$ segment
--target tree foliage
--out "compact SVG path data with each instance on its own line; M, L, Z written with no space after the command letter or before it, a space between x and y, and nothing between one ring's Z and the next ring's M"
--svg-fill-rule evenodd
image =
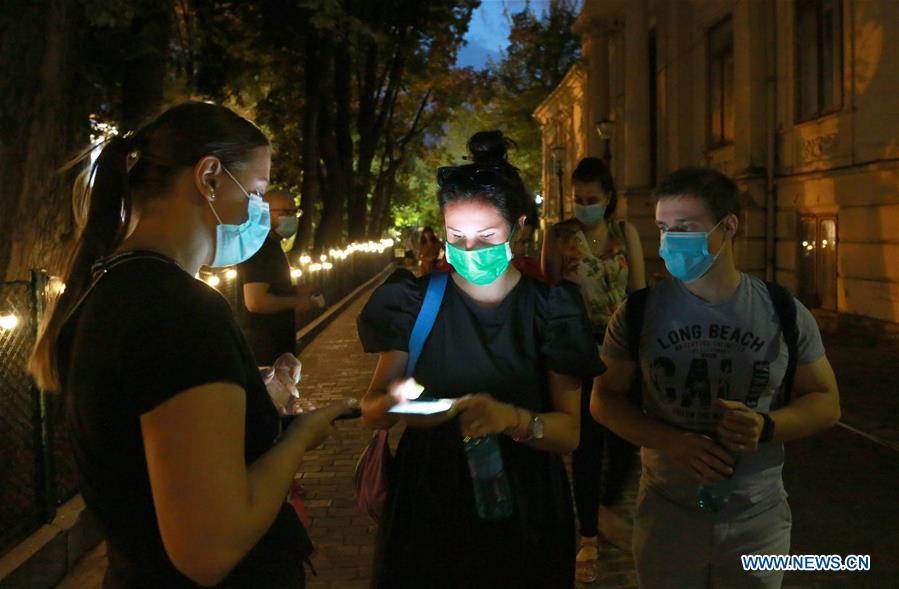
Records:
M39 229L26 222L13 228L11 217L28 209L34 192L49 192L47 212L36 215L44 225L60 228L48 242L61 251L73 234L66 185L47 172L60 166L89 133L88 114L128 131L169 103L189 98L217 100L258 121L274 143L273 182L298 194L304 212L295 250L331 247L347 241L382 236L391 226L437 223L435 168L461 159L468 136L480 129L501 128L520 145L512 156L530 186L539 180L539 131L531 117L532 110L559 81L578 53L571 30L575 0L553 0L546 16L538 17L528 9L509 16L512 30L505 56L483 72L453 68L477 0L111 0L10 0L0 12L4 54L22 57L4 62L4 77L12 81L0 110L1 177L5 178L6 221L0 220L0 228L16 229L15 243L25 244ZM40 260L27 260L10 246L0 247L0 270L6 270L18 254L20 267L43 265ZM61 260L65 253L33 255ZM41 81L50 72L53 84Z
M455 88L449 72L477 0L453 1L390 0L376 3L362 0L260 0L236 4L211 0L195 0L196 21L204 23L193 38L194 75L199 92L253 111L256 120L270 133L277 151L273 174L281 185L299 188L304 217L296 247L321 249L345 241L380 235L390 226L393 195L407 160L419 150L425 135L446 117L454 99L444 91Z
M458 71L453 73L458 79L470 78L466 97L453 108L439 138L423 151L429 165L416 168L419 175L416 184L425 185L427 181L424 175L431 174L438 165L461 165L467 152L467 141L477 130L500 129L517 144L509 152L509 161L519 168L526 186L533 191L540 185L542 162L540 129L532 114L537 107L560 82L579 56L579 41L571 30L580 4L575 0L552 0L544 14L538 15L527 5L522 11L508 15L510 30L508 46L500 59L489 64L484 72ZM428 208L421 207L421 215L427 215ZM411 209L404 209L404 223Z

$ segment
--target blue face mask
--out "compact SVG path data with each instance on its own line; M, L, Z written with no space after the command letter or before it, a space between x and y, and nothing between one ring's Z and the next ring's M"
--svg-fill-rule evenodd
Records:
M661 238L660 255L663 259L669 272L676 278L688 283L696 281L707 273L717 259L721 249L714 254L709 254L708 237L720 225L721 221L708 232L663 232Z
M606 205L602 204L586 205L575 203L573 212L575 217L582 223L587 226L593 226L600 222L604 217L606 209Z
M218 215L211 201L208 202L218 222L216 237L216 248L212 267L223 267L238 264L250 258L262 247L270 230L270 215L268 203L264 202L261 195L257 193L249 193L224 166L225 171L238 186L248 199L248 219L240 225L225 224Z

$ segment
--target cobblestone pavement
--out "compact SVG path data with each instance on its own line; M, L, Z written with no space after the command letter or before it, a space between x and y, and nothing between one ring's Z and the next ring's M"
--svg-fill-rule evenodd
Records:
M874 571L870 573L788 573L784 585L785 589L816 589L846 587L893 587L899 571L899 519L894 495L899 477L899 454L839 427L826 433L788 446L785 480L794 514L793 554L872 554ZM299 476L308 493L306 502L315 520L309 531L318 550L312 559L319 576L309 575L308 589L359 589L368 587L376 527L367 515L354 506L352 480L353 467L370 434L358 421L337 422L338 433L317 450L308 453ZM303 365L302 397L321 403L348 395L362 398L378 358L363 353L356 333L355 320L368 296L366 292L320 333L301 354ZM621 503L612 509L614 516L604 521L615 520L616 529L608 535L621 547L605 542L601 543L599 580L580 589L636 589L634 566L626 544L635 496L636 476L634 472ZM827 338L836 373L845 372L840 381L847 417L858 414L852 407L864 398L872 377L861 379L851 357L858 363L857 348L842 350L838 338ZM105 562L102 544L59 587L63 589L98 588ZM895 382L883 372L874 376L879 386L891 389L899 399ZM882 357L864 363L866 370L889 363ZM896 425L879 423L880 429ZM893 355L881 347L881 355ZM400 432L391 433L394 443ZM890 431L881 429L880 434L890 435Z
M338 588L355 589L367 588L371 566L375 529L372 519L354 505L352 477L357 458L371 435L358 421L339 421L337 425L338 432L318 449L306 455L300 476L307 493L306 503L314 519L309 532L317 549L312 559L319 576L308 576L307 585L310 589ZM368 355L363 352L356 332L355 319L367 299L367 295L361 297L323 331L300 355L303 366L303 378L300 388L301 397L321 402L346 396L361 398L367 388L377 360L377 355Z

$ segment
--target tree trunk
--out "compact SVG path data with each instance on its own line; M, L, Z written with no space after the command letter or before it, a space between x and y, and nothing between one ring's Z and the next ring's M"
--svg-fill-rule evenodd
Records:
M385 234L391 226L391 208L393 195L396 185L396 176L394 173L388 180L385 186L384 204L377 228L377 235L380 236Z
M340 197L347 200L347 205L351 207L351 188L354 184L353 155L353 142L351 128L351 95L350 86L351 74L350 67L351 61L345 43L340 43L334 49L334 95L335 109L334 130L340 178L340 183L348 188L345 192L340 193ZM354 229L352 218L349 218L348 232L350 241L356 240L360 237Z
M388 162L392 162L393 142L389 132L385 137L385 144L380 158L379 167L379 172L372 192L371 213L369 217L368 224L367 235L368 239L373 239L379 235L379 219L384 206L385 195L386 193L384 188L390 166Z
M148 9L131 24L131 34L134 41L132 46L142 48L141 52L125 62L123 70L122 93L122 130L132 130L139 126L147 119L157 114L162 108L168 64L169 41L172 37L172 11L169 2L161 2Z
M302 162L301 209L304 214L300 217L297 237L294 242L294 250L305 251L312 245L312 225L314 208L320 197L318 136L319 114L321 103L319 95L321 85L320 62L320 52L316 49L320 39L311 26L307 38L305 59L304 78L305 96L306 102L303 114L302 131Z
M387 69L388 73L383 83L376 83L377 60L370 58L366 61L362 76L360 102L357 130L359 138L357 166L348 213L351 239L357 239L365 235L366 226L365 222L368 205L368 198L371 187L371 168L387 119L388 113L400 87L404 71L405 61L403 40L406 34L402 33ZM374 50L370 50L369 55L376 55Z
M87 143L89 131L86 91L79 75L81 41L79 37L85 26L80 4L59 0L50 0L43 2L19 2L2 10L3 30L0 36L0 54L9 57L0 64L0 76L9 82L0 100L0 234L6 237L0 241L0 280L27 279L31 268L45 268L53 274L61 273L74 238L70 188L73 176L57 174L56 170L69 158L76 147Z
M428 89L420 102L414 118L411 125L396 146L392 138L394 122L393 118L395 103L391 107L387 123L387 131L385 135L385 146L382 155L380 170L372 201L372 210L368 233L369 237L373 239L383 234L386 230L389 223L389 214L392 197L396 184L397 173L406 160L410 141L420 132L422 116L432 93L432 89Z
M330 84L323 84L319 118L319 146L322 160L324 164L324 183L322 195L323 209L322 218L315 236L315 249L320 252L329 247L339 245L343 237L344 207L348 190L347 180L340 163L332 109L334 104L333 76ZM330 55L325 59L320 60L320 67L333 74L333 60Z

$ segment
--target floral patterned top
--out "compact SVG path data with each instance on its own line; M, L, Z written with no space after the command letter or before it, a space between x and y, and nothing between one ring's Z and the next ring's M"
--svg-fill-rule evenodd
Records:
M562 257L562 278L578 285L585 303L595 334L603 334L612 315L621 303L626 299L629 273L624 232L624 221L616 221L609 224L609 233L607 249L604 253L597 254L593 252L580 224L574 219L557 224L554 228L557 241Z

